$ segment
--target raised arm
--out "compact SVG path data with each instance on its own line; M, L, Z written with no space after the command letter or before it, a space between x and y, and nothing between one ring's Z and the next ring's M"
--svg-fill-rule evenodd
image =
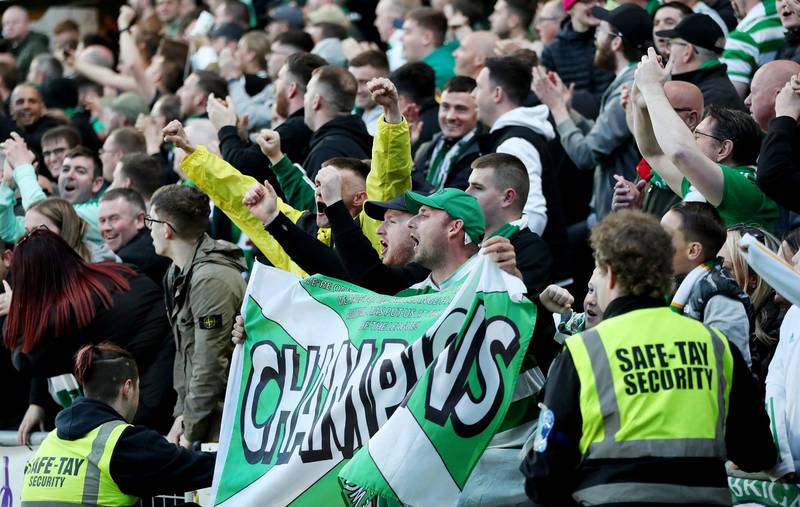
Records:
M85 77L101 85L115 88L121 91L137 91L137 81L131 76L122 74L108 68L87 62L82 60L80 56L75 61L75 70Z
M309 274L321 274L345 280L348 279L335 251L304 231L278 210L277 204L278 200L275 190L266 180L263 185L257 184L252 186L246 193L242 202L258 220L262 222L265 228L285 250L294 262Z
M11 137L2 143L0 147L8 162L13 169L13 181L20 193L23 207L26 210L34 203L47 197L39 184L33 165L35 161L35 156L28 148L24 140L19 134L12 132Z
M119 37L119 43L121 59L125 67L135 81L137 87L136 91L140 93L148 103L152 101L156 95L157 90L155 85L152 80L147 77L145 71L146 67L131 30L132 26L132 22L135 17L135 12L129 5L123 5L120 9L117 21L120 34Z
M274 266L305 277L305 271L295 264L273 237L263 229L263 223L253 216L242 201L248 189L258 183L254 178L242 174L229 164L203 147L196 147L190 144L180 122L175 120L164 128L165 141L173 143L188 154L181 162L181 170L243 231ZM278 209L294 222L299 218L302 213L283 203L278 199Z
M634 83L631 94L632 98L629 108L633 109L633 120L634 126L633 135L641 154L650 166L655 169L676 195L681 195L681 185L683 178L683 174L663 152L656 139L647 105Z
M413 166L413 160L411 154L411 141L408 126L400 111L398 94L395 86L388 78L377 78L370 81L367 86L375 102L383 108L384 114L379 120L372 148L371 170L367 178L367 192L370 200L390 200L411 189L411 173Z
M665 68L660 63L654 49L650 48L636 71L636 80L637 86L647 105L655 137L662 151L689 181L706 199L710 204L717 206L722 202L724 185L723 173L718 164L704 155L697 145L692 132L673 109L664 92L663 85L672 70L669 62ZM722 142L730 143L729 139Z
M283 192L287 203L294 208L311 212L316 212L316 203L314 198L315 186L308 178L302 167L294 163L281 151L281 136L276 130L264 129L254 138L262 152L269 160L272 165L272 169Z

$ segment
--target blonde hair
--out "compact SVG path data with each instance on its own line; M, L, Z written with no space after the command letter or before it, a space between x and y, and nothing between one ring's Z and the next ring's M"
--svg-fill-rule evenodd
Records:
M736 282L749 297L751 301L755 315L755 337L760 341L767 344L775 343L776 339L768 335L764 328L769 318L767 303L773 299L775 291L755 271L751 270L744 257L739 251L739 244L744 232L754 236L771 251L776 252L780 246L780 241L772 235L760 228L735 226L727 230L726 244L731 256L732 273L731 274ZM751 289L750 278L755 277L755 284Z
M242 36L241 40L247 50L252 51L256 53L256 61L260 63L262 67L266 64L266 56L269 54L271 41L269 36L264 32L255 30L248 32Z
M91 253L84 240L89 228L88 224L78 215L71 204L63 198L51 197L36 202L28 208L28 211L36 211L57 225L60 230L60 236L69 244L71 248L77 252L84 261L91 262Z

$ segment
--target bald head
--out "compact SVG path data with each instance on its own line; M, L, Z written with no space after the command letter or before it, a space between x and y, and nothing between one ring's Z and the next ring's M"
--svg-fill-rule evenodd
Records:
M4 38L14 41L19 41L25 38L30 31L30 24L27 10L18 6L11 6L4 11L2 15L2 34Z
M665 83L664 90L666 97L673 108L679 115L687 126L693 130L701 120L704 107L704 102L702 92L697 86L691 83L680 81L669 81Z
M762 66L756 71L751 84L751 91L745 101L745 105L749 107L751 114L762 130L767 131L770 121L775 117L775 99L778 93L794 74L800 73L800 64L790 60L775 60Z
M780 90L789 80L791 76L800 72L800 64L791 60L774 60L760 67L756 72L752 81L751 88L757 88L762 87Z
M82 52L81 50L80 57L82 61L107 68L113 68L114 64L114 54L110 49L102 45L96 44L85 47Z
M457 75L465 76L475 78L483 67L486 59L494 55L495 46L499 39L497 35L492 32L486 31L477 31L466 36L462 41L460 46L454 53L456 64L455 71Z

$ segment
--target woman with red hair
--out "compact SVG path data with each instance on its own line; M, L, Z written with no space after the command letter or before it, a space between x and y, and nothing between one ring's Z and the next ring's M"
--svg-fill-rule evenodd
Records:
M65 385L68 392L76 352L84 345L109 341L127 349L136 360L141 372L141 403L134 421L160 431L169 428L174 401L171 381L174 346L161 292L151 280L128 266L114 262L86 263L62 237L44 228L38 228L20 238L15 249L11 269L14 290L4 332L5 345L13 352L14 366L32 376L30 405L18 433L21 442L26 442L30 431L44 420L43 406L49 391L66 407L72 402L71 395L77 394L77 384L72 380L75 391L64 396Z

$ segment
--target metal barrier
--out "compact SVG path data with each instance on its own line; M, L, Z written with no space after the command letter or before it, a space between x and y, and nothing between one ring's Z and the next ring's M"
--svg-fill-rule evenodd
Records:
M187 502L194 502L194 495L190 493L187 493L181 496L179 495L160 495L156 497L147 499L143 499L136 505L139 507L174 507L183 505Z
M17 431L0 431L0 447L12 447L20 445L17 440ZM30 435L31 446L38 446L44 439L47 435L47 432L35 432Z

